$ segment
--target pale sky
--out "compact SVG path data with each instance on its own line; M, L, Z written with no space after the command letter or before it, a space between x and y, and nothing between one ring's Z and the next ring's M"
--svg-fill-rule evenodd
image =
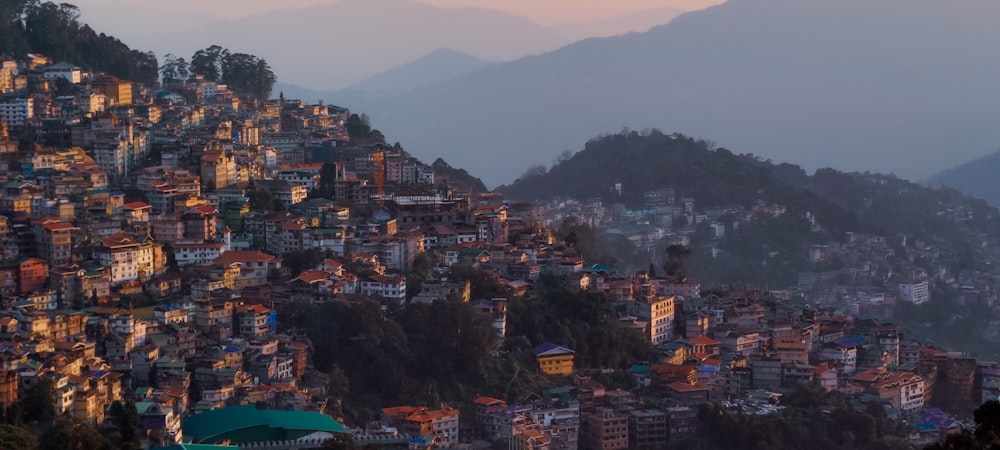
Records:
M540 24L546 25L613 18L645 10L670 7L688 11L701 9L725 2L723 0L418 0L423 2L442 7L478 7L498 10L527 17ZM119 0L68 0L80 7L85 17L97 12L103 15L116 10L114 19L127 20L131 15L152 12L199 12L204 16L215 18L244 16L271 10L300 7L334 2L330 0L287 0L283 1L267 0L173 0L169 2L146 0L133 0L126 2Z

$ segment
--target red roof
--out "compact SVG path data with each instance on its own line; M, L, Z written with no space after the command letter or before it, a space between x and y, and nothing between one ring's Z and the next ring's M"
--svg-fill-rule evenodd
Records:
M73 224L64 222L58 222L54 223L47 223L43 224L44 228L50 231L56 231L67 230L77 228Z
M123 205L124 209L130 210L147 209L151 208L151 205L141 201L136 201L134 202L127 203Z
M234 250L225 252L216 259L216 262L226 265L234 263L267 262L276 262L280 260L275 256L257 250Z
M706 336L697 336L690 339L691 344L696 345L716 345L720 343L711 338Z

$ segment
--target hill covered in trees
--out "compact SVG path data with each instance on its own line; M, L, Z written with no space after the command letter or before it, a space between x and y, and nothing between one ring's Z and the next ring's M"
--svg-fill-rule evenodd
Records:
M1000 180L996 176L1000 167L1000 152L995 152L990 154L962 164L950 169L941 172L923 181L923 184L933 187L940 186L948 186L971 196L981 198L985 200L995 207L1000 207Z
M712 143L678 134L665 134L656 130L641 133L627 130L617 134L600 136L588 142L583 150L561 158L550 170L540 166L530 169L509 186L500 186L497 190L514 199L543 200L559 197L582 199L599 198L608 202L619 202L629 206L641 206L646 192L671 187L679 195L695 197L699 207L751 206L760 201L787 206L789 213L814 215L819 224L831 232L851 231L884 235L906 234L918 238L934 239L943 235L1000 231L996 218L1000 215L984 201L968 197L950 188L933 189L888 175L866 173L848 173L830 169L820 169L810 176L799 166L762 159L752 154L738 154L724 148L714 148ZM942 210L960 211L969 217L959 224ZM620 183L621 194L611 188Z
M158 77L158 61L153 53L134 50L114 37L94 30L89 26L80 22L78 7L68 3L40 2L36 0L4 0L0 5L0 55L23 57L29 53L43 54L56 62L64 61L79 65L88 70L108 73L127 80L149 84L154 83Z

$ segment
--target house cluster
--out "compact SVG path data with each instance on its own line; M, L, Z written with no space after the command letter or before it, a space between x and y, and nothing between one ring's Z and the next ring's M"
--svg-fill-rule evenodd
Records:
M144 86L32 54L28 59L2 61L0 72L0 331L0 402L10 407L35 389L54 388L56 412L101 427L115 402L128 402L138 409L144 446L179 444L206 437L198 425L184 426L187 417L249 403L270 410L325 411L325 380L309 370L311 347L306 337L278 332L277 310L293 301L323 302L340 295L370 295L403 302L408 298L405 273L424 250L462 244L506 242L511 233L534 234L535 222L510 215L501 198L462 193L397 146L353 144L345 126L350 111L334 106L280 99L263 104L241 99L221 84L196 77L159 86ZM396 413L399 429L416 434L440 428L436 421L457 419L457 413L415 410ZM469 302L469 285L442 280L426 283L425 302L453 291ZM494 317L499 335L505 333L506 299L479 300L476 307ZM302 437L260 448L302 448ZM287 437L299 428L282 418ZM457 443L457 425L444 427ZM274 420L279 414L266 412L261 420Z

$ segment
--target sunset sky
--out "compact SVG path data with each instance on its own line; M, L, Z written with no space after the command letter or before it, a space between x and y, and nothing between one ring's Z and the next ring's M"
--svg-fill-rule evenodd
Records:
M421 0L426 3L444 7L479 7L493 9L524 16L540 24L555 24L611 18L651 9L670 7L685 10L695 10L722 3L722 0L515 0ZM105 15L112 10L118 11L117 21L133 15L151 12L201 12L201 16L194 16L195 21L209 16L216 18L248 15L275 9L301 7L324 3L333 3L329 0L289 0L278 2L271 0L175 0L165 3L149 1L91 0L75 0L70 2L80 7L85 16ZM104 17L109 22L112 17Z

